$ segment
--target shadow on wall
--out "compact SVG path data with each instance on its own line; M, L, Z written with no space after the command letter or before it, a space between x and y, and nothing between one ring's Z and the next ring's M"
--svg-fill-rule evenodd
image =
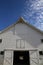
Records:
M23 24L18 25L20 24L16 24L15 29L15 31L13 31L13 36L15 33L16 36L22 39L23 39L33 47L36 48L34 47L38 47L38 46L41 42L40 43L41 35L40 37L39 33L35 32L37 31L31 30L33 29Z

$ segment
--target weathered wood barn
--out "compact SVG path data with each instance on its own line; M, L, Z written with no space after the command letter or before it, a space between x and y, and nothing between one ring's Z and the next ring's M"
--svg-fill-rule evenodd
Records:
M5 29L1 31L0 32L0 65L39 65L40 64L41 65L43 62L43 32L31 25L24 20L23 17L20 17L17 22L13 24Z

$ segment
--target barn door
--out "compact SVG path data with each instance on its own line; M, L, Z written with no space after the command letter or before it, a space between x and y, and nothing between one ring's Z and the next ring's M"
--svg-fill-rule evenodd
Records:
M16 51L12 50L8 50L4 52L4 64L2 65L39 65L39 57L38 50L14 50Z
M30 62L29 51L14 51L14 52L13 56L14 54L13 59L13 65L30 65Z
M13 51L5 51L4 60L4 65L13 65Z
M32 49L34 50L29 50L30 56L30 64L33 65L40 65L39 62L39 51L36 49Z

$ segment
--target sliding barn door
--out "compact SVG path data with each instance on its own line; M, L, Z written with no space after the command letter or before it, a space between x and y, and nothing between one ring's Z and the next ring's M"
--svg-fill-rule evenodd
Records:
M13 51L5 51L4 60L4 64L2 65L13 65Z

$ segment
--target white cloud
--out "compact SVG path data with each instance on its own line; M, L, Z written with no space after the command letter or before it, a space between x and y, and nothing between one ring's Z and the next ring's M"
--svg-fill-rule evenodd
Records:
M35 24L34 25L39 28L42 29L43 29L43 0L25 0L25 5L23 14L25 17L25 18L29 19L30 18L34 20L35 20ZM41 23L41 24L40 25L40 23Z

